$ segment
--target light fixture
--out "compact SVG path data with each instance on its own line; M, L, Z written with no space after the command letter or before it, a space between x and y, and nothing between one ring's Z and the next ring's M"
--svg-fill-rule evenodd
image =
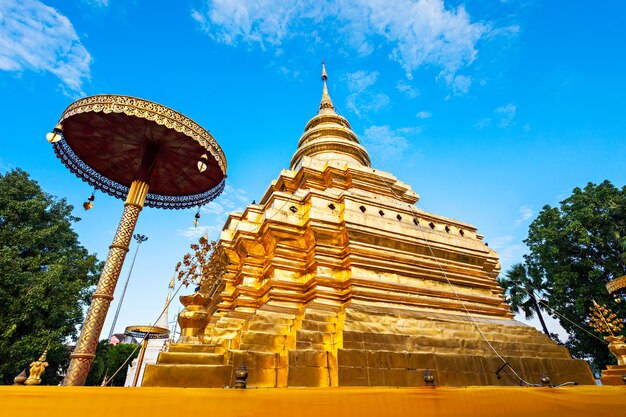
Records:
M201 156L199 161L197 162L197 166L200 173L204 172L208 167L208 163L207 165L208 160L208 156L206 153Z
M62 126L59 122L54 128L51 132L47 133L46 136L47 141L51 143L55 143L62 139Z

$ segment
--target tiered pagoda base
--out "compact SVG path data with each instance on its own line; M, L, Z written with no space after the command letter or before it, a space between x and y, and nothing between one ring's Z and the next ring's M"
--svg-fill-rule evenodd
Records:
M173 344L169 352L162 352L157 365L148 365L142 386L207 387L225 387L234 385L233 371L243 362L249 370L248 387L399 386L423 386L425 370L430 370L437 385L458 386L483 385L519 385L520 381L507 368L496 374L504 362L496 356L472 323L461 316L438 313L429 314L406 311L388 311L355 304L338 313L308 308L301 314L290 314L261 309L248 318L223 316L215 321L211 344ZM572 360L567 350L533 328L511 320L478 320L484 336L525 381L538 384L542 375L549 375L553 384L576 382L580 384L596 384L588 366L583 360Z

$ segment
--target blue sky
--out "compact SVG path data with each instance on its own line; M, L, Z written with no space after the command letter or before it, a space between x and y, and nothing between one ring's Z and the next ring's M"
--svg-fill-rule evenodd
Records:
M422 196L417 207L474 224L501 256L503 270L522 258L528 225L544 204L556 204L578 186L607 179L619 186L626 184L626 137L626 56L624 52L626 3L617 0L592 2L398 0L387 2L371 0L296 1L202 0L169 2L133 0L19 1L0 0L0 111L4 137L0 145L0 171L22 167L50 193L68 199L82 221L75 225L84 246L104 259L122 210L122 202L97 192L94 210L84 213L81 205L92 190L61 165L44 137L71 101L86 95L110 93L136 96L155 101L184 113L212 132L223 148L229 164L227 192L202 210L201 228L192 228L194 211L165 211L145 209L135 230L150 237L141 247L116 330L132 324L147 324L158 317L173 270L195 237L207 231L215 238L228 213L260 198L269 184L289 162L306 122L315 115L321 94L320 62L326 60L330 92L337 110L348 119L372 158L373 167L393 173ZM128 270L128 261L117 286L120 291ZM102 333L109 332L112 311Z

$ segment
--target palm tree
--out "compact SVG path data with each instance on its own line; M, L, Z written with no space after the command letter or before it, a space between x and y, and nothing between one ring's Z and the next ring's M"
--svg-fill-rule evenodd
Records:
M505 295L513 311L517 313L523 312L526 319L531 319L537 316L545 334L551 337L544 320L539 304L542 301L538 298L545 292L545 287L541 281L529 275L526 268L523 264L519 263L512 266L506 273L504 278L498 278L499 284L503 287Z

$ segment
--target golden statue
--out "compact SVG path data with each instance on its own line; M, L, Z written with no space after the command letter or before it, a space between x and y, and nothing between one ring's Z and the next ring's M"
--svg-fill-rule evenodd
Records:
M39 385L41 382L41 377L43 373L48 365L48 362L46 362L47 350L46 348L38 360L30 364L30 370L29 375L27 379L24 383L24 385Z

